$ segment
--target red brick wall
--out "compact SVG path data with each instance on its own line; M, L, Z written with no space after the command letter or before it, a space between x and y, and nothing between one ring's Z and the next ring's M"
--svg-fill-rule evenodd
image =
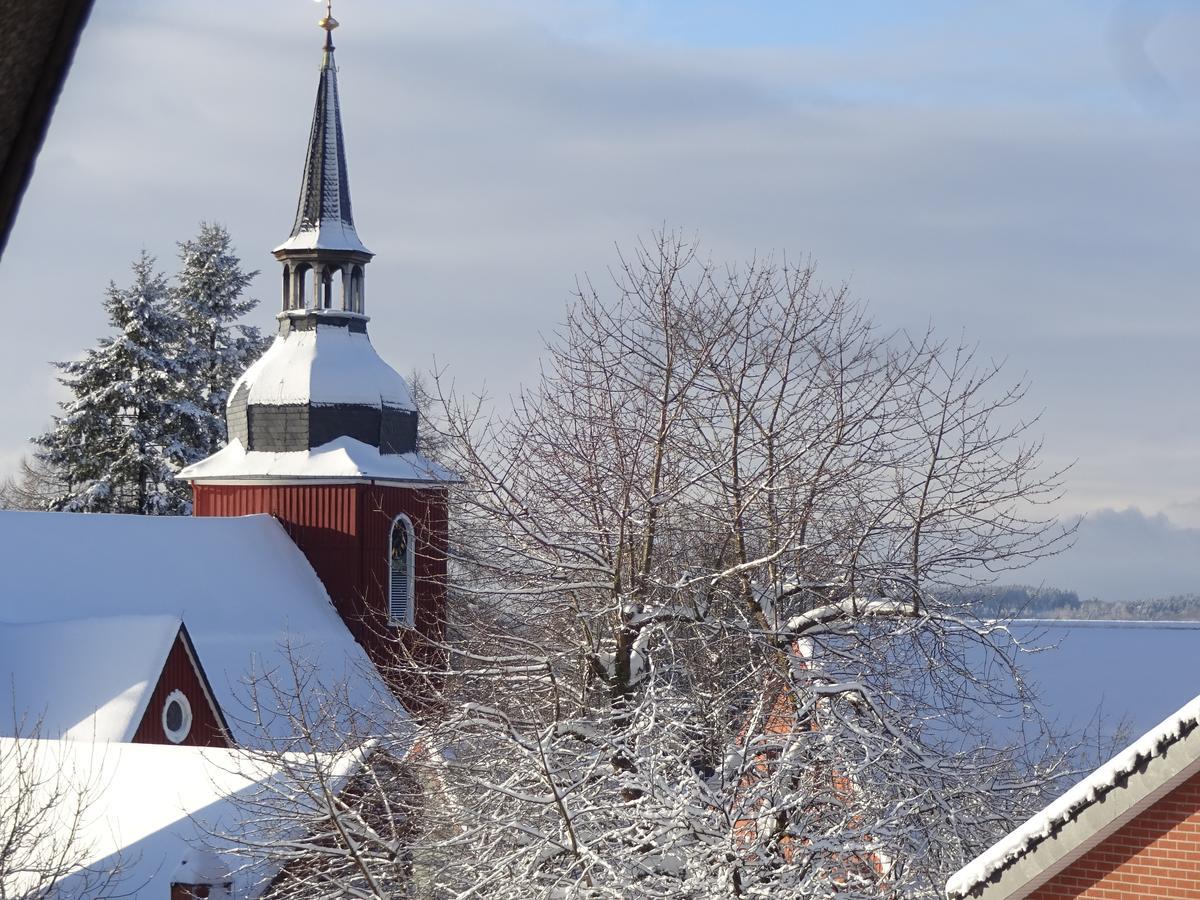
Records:
M1177 788L1029 896L1030 900L1165 900L1200 900L1200 774Z
M182 634L178 635L165 663L142 719L132 739L136 743L172 744L162 727L162 713L168 696L177 688L186 696L193 714L193 723L188 734L180 744L186 746L227 747L231 746L208 699L200 678L184 645Z

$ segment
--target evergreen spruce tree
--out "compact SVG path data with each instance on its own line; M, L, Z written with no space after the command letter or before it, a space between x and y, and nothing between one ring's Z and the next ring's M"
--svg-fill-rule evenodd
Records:
M178 243L181 266L172 295L185 329L177 353L185 378L184 392L197 406L194 434L189 435L185 464L203 458L219 450L226 442L225 406L233 383L265 349L266 341L257 328L235 323L258 304L256 299L243 299L243 293L258 272L245 272L232 248L230 236L221 224L202 222L196 238Z
M35 438L37 463L54 472L59 489L45 503L52 510L154 514L181 514L190 511L190 490L173 478L189 453L179 435L195 428L196 407L180 393L185 380L172 348L178 345L184 326L170 298L165 275L155 270L156 260L144 251L132 266L133 282L127 289L110 282L103 304L116 335L104 338L79 361L55 363L62 373L59 380L70 390L73 398L65 402L50 431Z

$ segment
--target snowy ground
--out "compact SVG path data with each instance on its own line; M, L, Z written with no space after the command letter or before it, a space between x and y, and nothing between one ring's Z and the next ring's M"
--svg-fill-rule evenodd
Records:
M1135 738L1200 694L1200 675L1196 674L1195 661L1200 652L1200 623L1128 622L1020 622L1017 633L1025 637L1035 637L1038 644L1049 649L1023 658L1030 678L1039 685L1046 713L1059 724L1076 728L1088 726L1097 715L1103 718L1103 731L1110 732L1123 719L1128 725L1127 739Z

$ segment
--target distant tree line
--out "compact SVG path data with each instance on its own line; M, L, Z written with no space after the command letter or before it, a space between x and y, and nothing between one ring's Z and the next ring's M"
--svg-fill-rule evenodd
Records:
M981 616L1003 618L1017 617L1049 619L1172 621L1200 621L1200 594L1188 593L1131 601L1103 601L1096 598L1081 600L1077 592L1053 588L1022 585L993 585L973 589L962 596Z
M171 280L158 268L155 258L143 250L133 264L129 286L109 284L102 301L112 332L75 360L55 363L60 381L70 392L48 430L32 438L35 449L16 476L0 487L0 506L28 509L168 515L190 513L190 490L174 478L180 469L215 452L226 443L224 408L232 382L266 347L259 329L238 323L258 302L242 295L258 272L244 270L224 226L202 222L195 238L178 243L179 270Z

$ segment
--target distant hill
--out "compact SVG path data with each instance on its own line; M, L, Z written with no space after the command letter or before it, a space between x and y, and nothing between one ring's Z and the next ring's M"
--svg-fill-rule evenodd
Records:
M1200 594L1192 593L1129 601L1103 601L1095 598L1082 600L1075 591L1024 585L996 585L964 592L963 597L980 616L1056 619L1169 621L1200 621Z

